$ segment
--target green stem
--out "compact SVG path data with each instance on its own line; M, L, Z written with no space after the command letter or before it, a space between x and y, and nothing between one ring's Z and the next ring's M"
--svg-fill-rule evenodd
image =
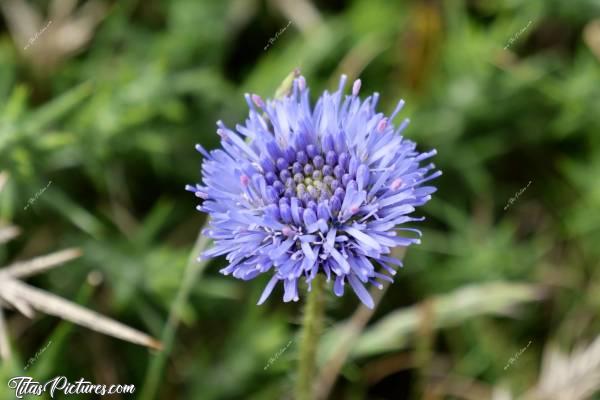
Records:
M191 253L186 267L184 278L178 291L175 299L171 306L167 322L162 332L161 339L164 349L153 358L147 367L145 379L139 399L146 400L153 400L159 393L159 386L163 380L162 377L164 367L175 343L175 337L184 309L188 303L189 297L198 278L203 271L207 264L207 260L201 261L197 261L198 254L205 250L209 243L209 239L201 233L203 229L200 229L194 248Z
M304 312L303 325L300 339L298 373L296 388L296 400L312 400L316 397L314 387L316 368L316 353L322 328L324 309L323 276L318 274L312 282L312 290L309 292Z

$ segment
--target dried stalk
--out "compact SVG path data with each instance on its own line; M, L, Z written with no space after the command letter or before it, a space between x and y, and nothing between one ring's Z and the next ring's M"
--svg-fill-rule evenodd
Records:
M6 274L13 278L24 278L44 272L81 256L82 254L81 250L76 248L71 248L22 262L18 262L7 266L0 270L0 274Z
M8 337L8 332L5 320L5 317L2 308L0 308L0 359L5 360L9 359L11 355L9 342Z
M21 304L33 309L43 312L47 314L56 316L92 330L134 343L146 346L155 349L161 349L161 344L157 341L144 333L128 327L120 323L107 318L95 312L65 300L55 295L43 291L16 280L10 279L4 279L0 285L2 296L9 295L5 300L13 304L10 299L18 300Z

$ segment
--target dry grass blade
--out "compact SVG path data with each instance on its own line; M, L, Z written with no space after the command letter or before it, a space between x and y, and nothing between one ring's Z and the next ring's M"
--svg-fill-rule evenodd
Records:
M586 25L584 29L583 36L585 42L589 48L599 61L600 59L600 19L596 19L591 21Z
M492 393L491 400L513 400L514 398L509 390L501 386L496 386L495 388L494 386Z
M593 343L586 347L580 347L569 356L551 347L547 349L544 359L540 379L536 387L529 391L524 398L528 399L551 400L582 400L590 398L600 387L600 336L598 336Z
M29 38L33 36L39 28L42 23L42 16L25 2L20 0L7 0L0 3L3 12L6 18L6 21L11 32L20 47L24 46Z
M32 308L44 313L62 318L95 331L133 343L143 345L155 349L162 349L161 343L147 335L141 332L89 310L54 295L9 278L2 281L2 293L10 293L11 296L27 304Z
M15 309L22 314L31 319L35 317L35 312L28 303L24 301L17 296L12 289L10 282L4 277L0 282L0 299L5 302L11 307Z
M6 172L0 172L0 192L2 191L6 182L8 178L8 173Z
M22 262L18 262L7 266L0 271L0 274L6 274L13 278L25 278L48 270L61 265L82 255L81 249L71 248L60 251L26 261Z
M293 21L304 34L314 30L317 26L322 25L323 19L318 10L311 1L305 0L274 0L273 3L288 19Z
M8 337L8 333L4 315L2 308L0 308L0 359L6 360L6 359L10 358L10 349Z
M107 8L103 2L95 0L91 0L79 5L77 1L67 1L55 0L51 3L49 19L45 20L44 13L23 0L1 0L0 9L5 17L9 31L22 55L28 60L39 73L47 75L58 65L73 54L77 53L92 39L95 29L107 14Z
M5 243L13 239L18 236L21 232L19 228L15 226L11 225L8 226L0 228L0 244Z
M508 309L527 302L537 301L544 297L544 291L540 286L520 283L491 282L483 284L466 286L449 293L432 298L434 328L438 329L460 323L466 320L480 315L497 314L504 312ZM365 357L390 351L395 351L406 347L417 330L421 320L422 304L417 304L412 306L389 313L384 317L365 329L350 350L349 358ZM320 346L322 359L328 359L335 350L346 329L345 324L340 324L326 333L322 339Z

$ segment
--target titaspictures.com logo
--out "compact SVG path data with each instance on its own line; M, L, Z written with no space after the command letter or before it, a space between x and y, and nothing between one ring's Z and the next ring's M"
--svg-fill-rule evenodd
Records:
M15 390L15 394L16 398L21 399L26 395L33 395L40 396L44 393L48 393L51 398L55 398L56 393L61 392L65 395L94 394L101 396L116 394L133 394L136 390L135 385L112 385L94 384L81 378L75 382L69 382L65 376L56 377L44 383L37 382L30 377L21 376L10 379L8 383L9 388Z

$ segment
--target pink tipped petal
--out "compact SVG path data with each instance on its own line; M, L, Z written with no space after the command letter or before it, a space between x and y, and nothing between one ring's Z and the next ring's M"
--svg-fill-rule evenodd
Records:
M377 131L381 133L386 129L388 121L387 118L382 118L377 125Z
M362 80L358 79L356 80L355 81L353 85L352 91L352 95L354 96L357 96L359 93L361 86L361 81Z
M252 100L257 107L262 108L263 108L265 104L260 96L256 94L252 94L251 96Z

